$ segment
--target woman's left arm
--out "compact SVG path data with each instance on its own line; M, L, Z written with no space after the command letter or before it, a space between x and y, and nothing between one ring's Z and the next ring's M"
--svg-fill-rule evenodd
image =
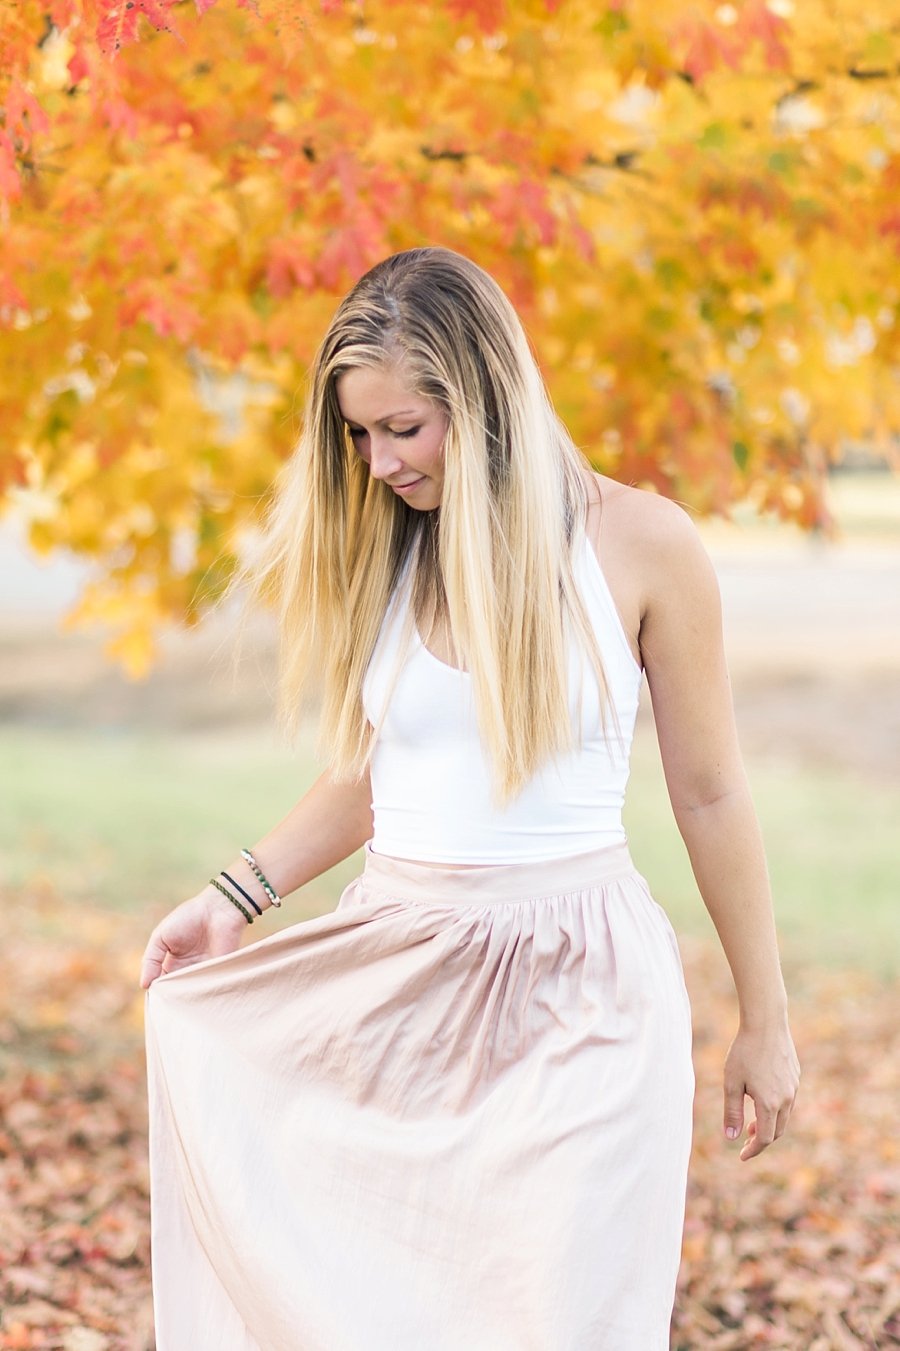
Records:
M650 690L667 785L677 823L688 850L698 887L715 925L734 976L739 1001L740 1027L726 1057L724 1126L727 1138L736 1139L744 1128L744 1095L753 1098L756 1116L740 1155L745 1160L756 1156L783 1133L793 1107L799 1083L799 1065L788 1026L786 994L780 968L770 890L761 834L738 744L723 641L719 589L712 565L688 516L672 504L658 499L650 507L653 529L643 535L640 563L644 591L639 641Z

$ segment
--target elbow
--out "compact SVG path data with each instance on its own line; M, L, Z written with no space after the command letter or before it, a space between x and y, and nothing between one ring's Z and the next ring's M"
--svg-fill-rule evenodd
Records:
M750 793L745 779L743 782L692 785L671 795L673 811L679 824L699 819L708 814L718 812L746 799Z

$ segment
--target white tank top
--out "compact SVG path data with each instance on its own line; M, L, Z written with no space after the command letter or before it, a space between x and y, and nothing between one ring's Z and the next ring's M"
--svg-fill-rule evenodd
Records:
M371 765L374 824L373 852L401 859L472 865L539 861L584 853L625 841L622 812L642 675L632 653L594 549L587 540L575 566L576 579L600 649L612 703L604 733L599 690L590 664L573 640L570 658L570 702L574 727L582 729L580 746L548 763L507 807L498 809L492 797L491 769L481 744L470 677L431 654L407 621L408 588L402 586L386 617L364 684L364 707L370 723L380 728ZM401 643L409 646L403 661Z

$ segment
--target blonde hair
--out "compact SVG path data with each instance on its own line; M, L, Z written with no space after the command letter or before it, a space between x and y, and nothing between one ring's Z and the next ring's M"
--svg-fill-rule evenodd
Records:
M375 741L362 702L363 682L391 597L408 569L415 603L447 617L455 651L471 678L482 737L500 802L517 794L547 760L572 745L573 731L569 702L568 635L573 632L598 677L605 709L608 697L600 655L573 577L573 555L582 542L587 510L585 463L553 410L519 319L500 288L479 266L447 249L421 247L387 258L362 277L338 308L316 358L300 443L281 480L256 573L256 590L277 604L280 616L282 706L293 721L307 696L318 693L323 747L336 778L353 778L365 772ZM395 366L415 393L433 400L447 416L443 494L439 510L417 513L383 482L373 479L350 442L338 402L336 380L349 368Z

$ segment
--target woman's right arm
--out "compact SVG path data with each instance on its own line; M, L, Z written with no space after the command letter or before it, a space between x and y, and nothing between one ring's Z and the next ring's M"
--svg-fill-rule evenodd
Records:
M372 835L371 791L368 774L356 783L334 783L327 771L282 821L250 850L263 873L278 895L283 897L316 877L360 848ZM171 911L153 931L143 958L140 986L146 989L160 975L236 950L248 923L238 909L212 885L207 885L199 894ZM225 869L254 899L261 910L271 903L249 865L240 857Z

